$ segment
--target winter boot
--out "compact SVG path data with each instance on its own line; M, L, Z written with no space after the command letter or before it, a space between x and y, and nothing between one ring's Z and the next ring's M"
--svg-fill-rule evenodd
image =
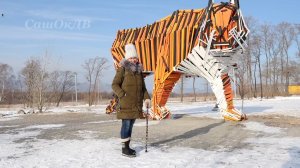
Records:
M127 142L122 142L122 154L123 156L132 157L136 157L136 154L131 151L129 147L129 141L125 141Z
M130 141L129 139L128 146L130 151L135 155L136 155L136 151L134 149L130 148Z

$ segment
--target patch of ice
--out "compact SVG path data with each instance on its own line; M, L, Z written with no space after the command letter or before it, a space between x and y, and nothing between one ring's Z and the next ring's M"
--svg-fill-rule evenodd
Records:
M246 129L254 131L263 132L273 134L278 134L282 132L283 130L282 128L274 127L270 127L260 123L256 122L244 122L246 123L241 123L246 126L245 130Z
M9 115L1 117L0 116L0 121L7 121L19 119L19 116L21 115L17 114L11 114L13 115Z
M119 122L122 120L104 120L106 121L102 121L88 122L84 124L95 124L108 123L115 122Z
M0 134L0 142L1 146L4 144L10 144L21 139L32 138L34 138L40 134L40 131L38 130L34 131L20 130L10 130L12 131L8 131L4 134Z
M7 128L18 127L20 125L13 125L7 126L3 125L5 126L0 126L0 128Z
M24 129L51 129L63 127L66 125L64 124L46 124L42 125L34 125L23 128Z
M140 127L145 127L146 125L146 121L141 121L143 122L137 122L133 125L135 126ZM156 121L150 120L148 121L148 125L156 125L160 123L160 121Z
M85 139L92 139L97 137L97 133L98 132L94 131L81 130L77 131L77 135L82 138Z

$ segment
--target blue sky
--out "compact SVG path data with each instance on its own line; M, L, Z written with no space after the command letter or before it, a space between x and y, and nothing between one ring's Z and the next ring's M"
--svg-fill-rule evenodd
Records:
M110 48L115 37L117 30L121 29L138 27L153 23L153 22L170 14L175 10L180 9L189 9L202 8L207 5L208 0L187 1L179 0L143 0L118 0L102 1L92 0L88 1L78 0L62 0L58 1L48 0L0 0L0 13L4 13L5 17L0 17L0 62L9 64L14 68L15 72L19 72L24 66L27 59L34 56L42 56L47 51L53 65L52 69L69 70L77 72L82 80L84 71L82 65L86 59L97 56L106 57L109 61L110 69L105 72L103 84L109 85L112 79L114 72L110 50ZM292 23L300 23L299 0L241 0L240 3L244 16L252 16L261 22L276 24L284 21Z

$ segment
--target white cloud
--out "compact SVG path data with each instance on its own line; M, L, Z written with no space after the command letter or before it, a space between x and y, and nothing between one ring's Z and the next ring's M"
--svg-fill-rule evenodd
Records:
M114 38L106 35L102 35L87 33L66 32L62 31L37 29L30 29L25 27L9 26L0 26L1 32L0 30L0 35L2 40L6 39L7 40L17 40L15 39L22 40L50 40L54 39L67 40L78 40L97 41L110 41Z
M67 11L61 10L62 11L46 10L28 10L24 12L26 13L26 14L33 17L38 17L43 19L58 20L56 19L73 20L77 20L94 21L114 21L114 19L106 17L94 17L81 15L72 13Z

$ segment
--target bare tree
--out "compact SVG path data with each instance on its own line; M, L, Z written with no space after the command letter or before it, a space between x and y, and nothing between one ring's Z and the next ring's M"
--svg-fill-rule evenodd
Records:
M298 57L300 58L300 24L296 24L295 26L294 24L295 30L295 35L296 33L295 37L295 41L297 46L298 51L297 52Z
M271 26L271 25L264 23L266 24L261 25L261 35L262 39L263 49L265 56L265 63L266 65L264 70L265 72L265 83L266 97L268 98L270 94L269 85L270 67L269 69L270 61L270 46L272 42L272 38L271 31L272 33Z
M195 80L196 76L193 76L193 90L194 98L194 102L196 102L197 101L196 96L195 82Z
M257 71L259 72L260 78L261 79L261 56L262 40L259 27L259 21L252 17L246 17L247 23L248 26L251 31L247 39L247 44L248 44L243 56L246 60L245 61L246 68L245 68L247 76L246 81L247 79L246 83L248 83L248 86L251 93L247 96L252 96L256 97L257 95L257 76L256 78ZM260 87L261 93L262 91L262 86ZM261 81L259 82L262 83ZM258 70L257 69L258 66ZM262 97L262 93L261 94Z
M1 88L0 93L0 102L4 101L5 95L5 90L9 90L6 88L10 85L8 85L11 80L10 80L13 76L13 71L12 67L7 64L0 63L0 84Z
M24 106L25 109L26 107L28 100L27 102L28 98L27 100L27 94L25 94L26 92L25 87L25 83L24 78L22 74L22 73L23 72L19 73L16 81L16 85L17 85L16 87L19 91L20 95L19 96L19 100Z
M239 95L240 95L242 99L244 99L246 94L248 93L248 90L249 86L248 88L247 77L247 61L244 59L240 59L238 64L238 68L235 71L236 74L235 75L237 79L238 82L237 87L238 85Z
M282 50L284 55L282 55L282 61L281 60L282 66L281 64L282 70L282 75L284 76L285 80L285 93L287 96L288 92L288 88L290 80L290 71L289 64L290 59L289 52L288 52L294 40L295 36L295 30L293 26L289 23L283 22L278 25L277 28L279 35L280 38L279 39L281 44ZM284 58L285 55L285 60L283 60ZM285 62L285 66L284 64Z
M205 81L205 85L206 91L204 99L204 101L207 101L209 93L209 83L206 79Z
M27 92L27 97L26 95L27 101L27 105L32 108L37 107L38 111L41 112L43 111L49 98L46 94L49 89L49 74L47 71L48 66L47 68L48 63L46 57L42 57L44 58L32 58L27 61L24 68L23 67L22 73L24 80Z
M50 89L53 98L56 103L57 108L58 107L66 92L70 91L70 90L74 85L74 73L70 71L55 71L50 74L51 89Z
M17 83L16 76L14 75L10 75L10 77L8 78L6 90L6 101L8 104L12 104L16 102L14 102L15 100L15 92L17 89Z
M272 92L271 90L272 96L273 96L282 94L279 88L280 67L280 59L282 51L282 49L279 38L278 34L276 31L272 31L275 33L272 33L272 41L270 41L270 53L271 57L270 62L270 83L272 83Z
M182 73L181 77L180 81L181 79L180 92L180 98L182 99L180 99L182 103L183 101L184 87L184 76Z
M263 94L262 77L261 60L261 49L262 43L261 39L259 35L254 35L251 41L251 48L249 48L251 55L253 55L255 59L254 64L254 70L253 74L254 82L254 97L256 97L257 89L257 84L256 69L258 65L259 80L260 86L260 95L261 99L263 98Z
M99 79L101 74L103 70L107 68L106 63L107 63L107 59L100 57L94 57L96 58L91 58L85 61L84 65L83 63L83 68L87 71L86 78L88 80L89 84L88 97L88 101L90 107L93 103L94 103L97 96L97 86L99 86Z
M24 79L24 81L26 88L26 104L31 108L33 108L35 103L36 91L36 82L38 81L37 77L39 72L41 68L41 66L38 60L34 59L31 59L27 61L24 68L23 68L21 73Z
M300 83L300 63L297 63L296 61L292 61L290 62L289 71L291 75L290 78L291 78L291 82L299 85Z

